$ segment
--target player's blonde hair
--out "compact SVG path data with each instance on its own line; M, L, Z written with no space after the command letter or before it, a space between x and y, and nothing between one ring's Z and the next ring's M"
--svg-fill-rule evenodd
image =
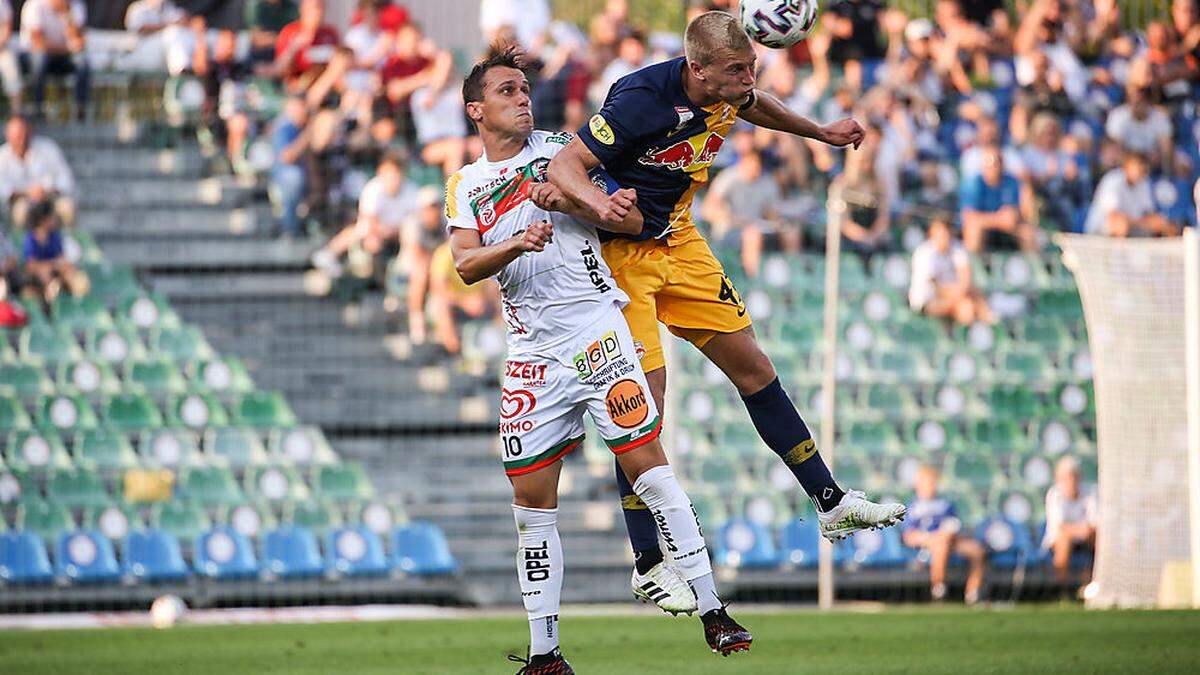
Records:
M684 37L685 54L688 61L703 66L710 64L723 52L738 52L752 48L749 37L733 16L723 11L709 11L694 18L686 27Z

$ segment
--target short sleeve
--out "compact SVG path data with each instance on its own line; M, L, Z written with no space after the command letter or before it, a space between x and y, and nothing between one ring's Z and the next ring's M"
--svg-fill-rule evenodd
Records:
M972 210L976 211L981 210L979 205L980 199L980 194L979 185L982 180L978 177L974 177L963 182L960 191L960 210L965 211Z
M22 9L20 19L20 24L22 32L42 29L42 14L37 4L33 2L27 2Z
M479 230L478 226L470 211L469 199L466 194L468 188L464 185L462 172L458 171L451 175L447 180L445 189L444 212L448 232L455 228Z
M376 216L380 215L381 200L381 192L378 188L378 183L370 180L364 187L360 195L358 208L360 216Z
M619 156L635 145L637 140L651 134L662 131L662 117L659 113L663 102L648 88L641 86L624 86L619 80L612 88L599 112L594 115L578 130L578 137L603 164Z

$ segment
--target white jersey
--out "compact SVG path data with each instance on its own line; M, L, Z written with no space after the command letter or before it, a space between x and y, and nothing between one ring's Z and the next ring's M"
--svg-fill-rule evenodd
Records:
M528 198L531 185L544 181L550 159L569 142L571 134L535 130L520 153L509 159L493 163L484 156L452 175L447 181L445 207L448 227L478 230L485 246L509 239L533 223L547 220L553 223L553 241L540 252L527 252L508 264L496 275L501 289L510 357L545 352L589 327L600 314L625 305L629 298L618 288L600 252L600 243L595 227L567 215L540 209Z

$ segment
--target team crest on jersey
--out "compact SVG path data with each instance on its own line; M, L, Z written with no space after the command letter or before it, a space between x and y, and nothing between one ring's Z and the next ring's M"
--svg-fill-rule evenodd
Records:
M693 111L688 106L676 106L675 111L678 117L678 123L669 135L673 135L679 132L693 119L694 115Z
M698 134L663 147L653 147L647 150L645 154L638 159L639 164L646 166L661 167L671 170L681 170L687 173L692 173L706 169L712 164L724 141L723 137L719 132L706 130Z
M475 208L479 229L481 234L485 233L495 225L497 217L496 211L490 193L483 193L476 201Z

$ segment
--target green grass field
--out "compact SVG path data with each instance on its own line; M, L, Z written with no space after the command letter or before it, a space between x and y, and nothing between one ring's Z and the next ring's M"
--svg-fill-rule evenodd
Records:
M706 651L697 620L643 615L567 617L562 624L564 652L579 673L705 673L773 675L779 673L951 673L955 674L1080 672L1195 673L1200 669L1200 612L1094 612L1056 607L984 611L921 608L888 610L878 613L835 612L756 613L744 607L736 614L757 636L753 651L724 659ZM160 675L219 674L512 673L517 667L504 659L507 653L525 650L525 622L515 617L456 620L210 627L186 626L164 631L128 628L0 633L0 674Z

